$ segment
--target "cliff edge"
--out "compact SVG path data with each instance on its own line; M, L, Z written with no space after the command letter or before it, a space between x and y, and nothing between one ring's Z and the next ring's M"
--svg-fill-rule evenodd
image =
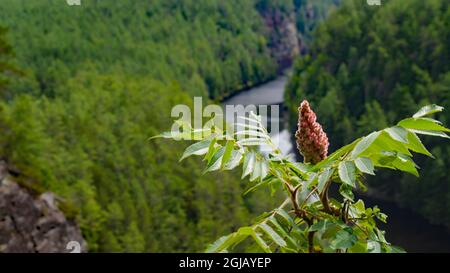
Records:
M86 252L87 246L79 228L75 222L67 219L57 206L57 198L54 194L47 192L34 196L32 192L16 183L8 168L7 164L3 161L0 161L0 252L43 253Z

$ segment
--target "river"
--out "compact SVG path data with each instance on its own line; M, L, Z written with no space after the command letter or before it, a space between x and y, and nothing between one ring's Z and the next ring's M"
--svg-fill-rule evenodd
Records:
M421 216L407 209L401 208L393 203L379 200L369 197L362 197L368 206L378 205L381 210L388 215L388 225L380 223L380 227L386 231L386 237L388 241L403 248L408 252L450 252L450 232L444 227L431 224ZM280 76L279 78L256 87L241 92L223 101L223 105L279 105L283 103L285 86L288 79L286 76ZM295 153L296 151L292 142L291 135L287 127L287 123L280 114L279 124L280 128L279 132L271 134L274 139L279 143L280 148L284 154Z

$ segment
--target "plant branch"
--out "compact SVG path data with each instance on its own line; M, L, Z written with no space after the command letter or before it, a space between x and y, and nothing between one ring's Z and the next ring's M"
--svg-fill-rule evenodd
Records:
M309 253L313 253L315 252L314 249L314 237L315 231L313 231L308 233L308 249Z
M332 215L338 216L340 215L339 211L332 207L330 204L328 196L329 187L331 186L332 180L330 179L326 184L323 191L322 192L319 196L325 212Z

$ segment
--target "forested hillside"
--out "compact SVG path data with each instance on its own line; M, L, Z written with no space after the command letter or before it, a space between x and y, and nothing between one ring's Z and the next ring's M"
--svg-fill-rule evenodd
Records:
M40 92L50 96L65 92L59 89L66 79L74 75L85 67L91 65L101 73L109 73L119 71L153 78L169 84L175 79L186 90L193 94L208 95L213 98L221 97L230 92L273 77L276 69L267 48L265 29L260 16L254 7L255 1L211 1L207 0L129 1L86 1L79 6L68 6L65 1L55 0L23 1L3 0L0 15L0 23L11 28L10 34L19 62L28 64L26 68L32 72L32 79L40 86Z
M9 80L9 84L2 90L0 108L0 156L33 181L33 188L52 191L65 198L70 205L67 213L77 219L88 242L89 251L201 251L211 239L251 220L254 211L261 210L270 202L252 201L241 196L241 186L233 175L215 175L201 176L201 172L192 167L198 161L188 161L178 164L173 164L184 145L170 145L171 149L161 148L161 142L148 142L149 137L158 133L170 122L170 108L179 103L190 104L193 95L203 95L205 99L222 97L232 92L274 77L277 69L267 44L267 31L253 1L170 0L152 1L82 1L82 6L69 6L63 1L27 1L3 0L0 12L0 24L10 29L2 39L11 45L15 54L6 61L7 45L0 42L2 56L1 69L14 65L21 73L4 72L1 77Z
M263 194L243 199L240 183L234 174L202 176L196 165L200 162L191 160L174 165L178 155L185 145L162 146L162 141L148 143L148 138L162 131L171 122L170 109L178 103L190 104L194 95L203 96L205 103L209 98L216 101L244 88L264 82L276 76L280 64L277 60L277 46L283 43L286 25L292 21L304 1L281 0L273 1L257 0L168 0L144 1L82 0L80 6L68 6L64 0L47 0L29 1L3 0L0 12L0 26L6 27L8 32L0 31L0 87L0 158L4 159L27 181L27 185L38 191L52 191L65 199L64 208L68 217L74 217L81 226L90 251L202 251L212 239L248 222L259 212L270 206L272 201ZM289 58L296 52L297 34L296 29L289 31L292 47L281 46Z
M363 1L350 0L345 2L339 10L331 14L327 21L318 28L314 35L314 40L309 54L300 60L296 65L286 93L293 124L296 118L298 98L307 98L317 111L318 119L328 134L332 150L352 140L357 136L385 126L413 113L417 107L433 102L450 109L450 1L436 0L383 1L383 6L369 6ZM439 159L433 160L417 157L416 161L423 169L418 179L410 175L399 176L389 172L381 173L383 179L371 184L372 188L382 192L386 196L412 208L434 222L450 225L450 173L448 167L450 163L450 146L444 141L429 138L425 144L435 147L430 151ZM445 123L450 121L449 111L438 117Z
M300 34L303 45L303 53L307 53L306 52L309 46L312 43L313 39L312 35L317 26L324 20L326 19L328 15L335 10L342 0L294 0L295 4L296 14L296 23L298 31Z

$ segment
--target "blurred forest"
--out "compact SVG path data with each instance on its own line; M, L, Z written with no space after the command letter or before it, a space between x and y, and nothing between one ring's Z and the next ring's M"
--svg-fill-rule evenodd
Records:
M192 104L192 96L202 96L205 103L218 102L232 94L275 78L280 68L273 51L273 33L279 36L282 31L267 27L265 14L293 19L298 32L302 55L296 63L286 93L286 100L291 116L295 118L299 101L305 97L310 101L330 139L332 150L367 132L384 127L412 114L421 105L436 103L450 109L450 2L445 0L384 1L381 7L370 7L362 0L126 0L81 0L81 6L68 6L64 0L1 0L0 24L0 159L5 159L33 182L30 186L40 191L53 191L66 200L64 208L67 216L77 220L92 252L174 252L203 251L208 242L249 223L258 213L272 207L278 201L262 191L244 198L237 174L211 174L202 176L198 161L192 159L176 163L185 145L158 140L149 142L148 138L168 129L171 123L170 110L176 104ZM423 168L420 178L384 172L377 175L377 182L369 181L376 195L386 196L414 209L433 222L450 225L449 145L434 138L425 143L439 159L433 160L417 157L417 164ZM449 125L450 117L447 111L438 118Z
M303 54L304 54L313 40L313 34L317 26L331 13L335 10L342 1L343 0L313 0L315 1L307 0L294 0L296 17L296 22L297 28L301 36L304 46Z
M193 96L198 95L218 101L234 92L266 81L276 76L277 66L268 46L269 33L260 14L264 9L277 9L283 14L300 13L304 1L227 0L82 1L81 6L69 6L62 0L43 0L35 1L1 0L0 25L8 28L0 30L0 156L34 182L30 186L41 191L53 191L66 200L65 213L79 222L90 251L141 252L202 251L211 240L251 221L252 216L273 205L265 193L244 198L241 185L235 175L226 174L202 176L194 159L174 165L185 145L170 144L171 149L162 148L162 141L148 142L148 138L166 129L171 122L170 109L178 103L190 104Z
M338 10L331 13L328 19L316 29L314 40L307 55L296 63L292 77L287 89L286 98L291 116L291 127L295 126L298 98L305 97L310 101L317 112L319 121L327 133L333 150L363 134L381 128L398 121L403 117L413 114L417 105L422 106L432 102L450 109L450 2L445 0L432 0L384 1L380 7L366 5L363 1L349 0L344 2ZM416 163L422 168L419 179L409 175L400 176L388 171L378 174L376 181L369 181L374 195L380 197L398 201L401 205L410 207L432 222L450 226L450 147L446 141L433 138L428 138L425 144L435 148L430 151L438 158L434 160L417 157ZM437 117L447 125L450 121L450 111L446 112Z

